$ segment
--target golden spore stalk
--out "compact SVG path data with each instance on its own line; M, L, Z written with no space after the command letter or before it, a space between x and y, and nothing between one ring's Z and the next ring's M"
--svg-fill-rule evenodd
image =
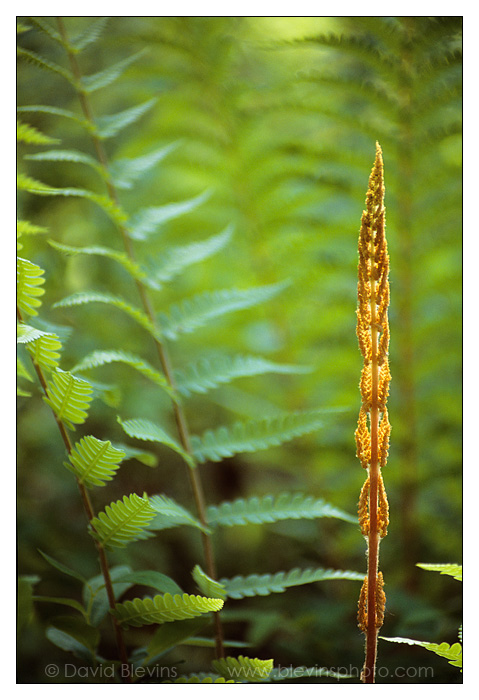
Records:
M359 237L357 336L364 363L360 380L361 405L355 437L358 457L362 466L368 473L360 495L358 513L361 530L368 543L368 572L361 591L358 619L359 627L366 635L366 659L363 671L363 682L374 682L374 675L378 629L381 627L384 615L385 599L382 573L378 572L379 542L386 535L389 519L387 498L381 471L386 464L389 445L390 427L386 405L389 392L390 374L388 360L389 334L388 318L389 292L389 259L385 235L384 174L381 148L377 142L375 161L371 172Z

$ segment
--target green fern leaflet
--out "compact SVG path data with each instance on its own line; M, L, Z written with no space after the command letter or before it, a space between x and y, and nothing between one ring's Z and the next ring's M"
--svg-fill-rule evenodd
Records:
M168 594L142 599L138 598L115 605L114 613L123 628L127 628L131 626L136 627L152 624L160 624L177 620L189 619L206 613L219 611L223 606L223 600L187 594L178 594L174 595Z
M108 548L122 548L131 542L148 537L145 529L154 517L155 511L150 504L146 494L142 497L132 493L129 497L124 495L123 499L112 503L101 513L91 521L91 531L94 537L100 541L102 545Z
M38 313L36 309L41 306L41 302L38 297L42 296L46 292L42 287L45 281L43 276L45 272L39 266L29 261L22 258L17 258L17 302L20 310L34 317Z
M54 411L59 421L64 422L69 428L73 428L73 424L80 424L84 423L87 417L89 408L92 398L93 388L88 382L58 368L57 368L52 376L53 380L48 387L47 396L44 400Z
M89 487L104 486L106 482L111 480L119 467L121 460L125 457L125 453L114 448L109 441L102 441L92 436L86 436L76 443L69 457L71 464L66 466L74 472L80 482Z

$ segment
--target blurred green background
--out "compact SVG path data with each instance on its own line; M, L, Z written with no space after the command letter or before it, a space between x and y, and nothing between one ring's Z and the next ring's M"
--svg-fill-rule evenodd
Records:
M228 249L191 268L153 298L158 311L194 292L291 280L290 287L262 307L233 314L174 345L171 351L176 368L209 349L262 354L276 361L311 366L310 374L244 379L187 401L191 432L286 410L343 409L326 415L324 429L278 448L201 467L208 503L287 490L312 493L354 514L364 475L355 454L354 433L360 401L358 385L362 362L355 335L357 236L377 139L382 145L385 165L387 234L391 262L390 363L392 378L388 412L392 426L390 454L384 476L390 504L391 525L381 548L381 566L386 580L387 608L383 635L455 643L461 618L461 583L414 567L417 562L461 562L462 433L461 222L462 19L458 17L260 17L112 17L99 40L79 57L83 74L92 74L140 50L145 51L116 83L91 95L95 116L109 115L155 97L156 103L139 122L105 144L111 162L175 143L176 148L135 186L120 193L126 212L210 193L205 203L173 221L137 253L150 261L160 258L163 247L204 239L233 224L236 231ZM76 198L41 198L19 191L19 217L48 228L48 235L24 237L21 255L44 267L47 279L42 318L73 330L66 343L61 366L67 370L93 349L123 348L155 362L153 344L126 316L94 306L56 311L51 305L71 292L94 289L121 294L138 304L133 283L111 262L91 257L66 258L46 244L47 237L69 245L122 245L111 222L95 205ZM90 577L98 572L74 480L62 466L64 450L54 422L35 385L27 385L33 396L18 403L18 571L42 577L35 589L39 594L79 596L75 583L47 566L38 548ZM274 664L361 668L364 645L355 620L359 586L353 581L312 585L231 605L225 615L227 636L253 644L254 656L276 659ZM364 571L366 545L357 528L344 522L325 519L226 529L214 537L220 577L318 566ZM94 374L96 380L120 386L110 405L95 401L83 434L124 441L115 415L163 419L165 427L175 432L168 401L128 369L114 364ZM111 555L111 562L165 572L191 593L195 591L189 572L201 560L199 535L178 529ZM160 447L158 469L130 461L110 486L93 494L96 509L129 492L165 493L193 508L182 462ZM59 76L22 60L17 70L19 106L46 104L80 113L75 91ZM68 657L42 637L42 630L59 607L38 604L33 624L21 635L19 657L20 683L44 682L45 663ZM433 679L413 677L384 682L460 683L460 672L424 649L381 642L378 664L389 672L398 667L433 667ZM104 194L102 181L82 164L35 162L24 157L44 149L19 144L19 170L50 185L84 187ZM87 134L72 121L45 114L23 113L20 119L61 140L61 146L95 155ZM19 45L67 67L62 47L24 18ZM183 650L194 670L208 665L209 649ZM64 23L73 37L96 19L68 16ZM148 628L135 637L142 644Z

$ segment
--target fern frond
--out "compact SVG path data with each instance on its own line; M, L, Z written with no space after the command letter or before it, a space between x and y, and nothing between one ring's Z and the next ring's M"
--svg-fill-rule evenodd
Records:
M208 528L204 527L199 520L192 516L190 512L185 508L166 495L156 495L150 497L150 504L156 512L155 517L149 525L148 529L154 531L166 529L180 525L186 525L195 527L205 532L209 532Z
M201 593L206 596L225 600L227 596L225 588L217 581L208 576L199 565L196 565L192 571L192 575Z
M48 105L29 105L27 106L22 106L17 108L17 111L21 113L37 113L46 114L63 117L73 121L79 124L84 128L89 129L89 123L70 110L65 109Z
M122 460L125 456L125 453L113 447L109 441L102 441L94 437L89 435L77 442L69 455L70 465L66 464L69 469L74 472L80 482L89 488L97 486L104 486L106 482L111 480L119 467Z
M52 381L48 387L47 397L43 400L52 408L59 420L65 423L68 427L73 429L73 424L81 424L85 422L90 403L93 390L91 384L73 375L58 368L56 368L52 376Z
M446 658L451 665L462 668L462 645L457 642L451 645L445 642L438 644L399 637L390 638L388 637L378 637L381 639L395 643L402 643L424 647L428 650L433 652L442 657Z
M55 63L47 59L46 59L34 52L17 46L17 56L22 59L40 68L53 72L62 77L72 84L74 83L74 79L70 71Z
M268 373L287 374L297 374L310 372L312 368L276 363L258 356L225 356L218 355L208 358L204 358L182 370L175 370L175 379L177 390L186 397L193 392L204 394L222 384L228 383L237 378L256 376Z
M462 565L454 564L430 564L418 563L415 565L425 570L434 571L438 572L443 575L447 575L451 576L457 580L462 582Z
M71 40L70 46L76 54L77 53L83 51L88 46L96 41L103 31L108 21L109 17L101 17L84 30L81 34Z
M134 459L151 468L154 468L158 466L158 458L156 454L147 450L141 449L122 443L115 441L112 446L125 453L124 461Z
M38 316L37 308L41 306L41 302L38 298L46 292L42 287L45 281L43 276L45 271L37 265L23 258L17 258L17 300L18 306L22 311L31 316Z
M124 628L135 627L152 624L160 624L172 621L189 619L210 612L218 612L223 606L223 601L219 599L213 599L194 595L182 594L172 595L168 593L164 595L158 595L153 598L136 599L115 605L114 614Z
M286 287L286 282L248 288L243 290L239 289L226 289L203 293L184 301L180 304L175 304L170 307L168 314L159 313L160 328L165 337L171 340L175 340L183 333L190 333L214 319L231 312L246 309L262 303L272 298Z
M121 76L127 68L145 54L145 50L142 50L118 62L95 74L82 77L81 85L86 93L92 93L99 89L106 87L111 84Z
M19 239L23 235L33 235L46 233L49 231L46 227L35 225L28 221L24 220L17 220L17 235Z
M118 362L129 366L136 370L166 391L170 396L174 396L174 392L169 385L164 375L139 356L119 350L107 350L103 351L95 351L82 359L71 371L78 372L91 369L107 364Z
M203 241L167 249L163 253L160 265L151 270L150 277L159 285L170 280L175 276L191 265L202 261L213 255L223 248L231 238L233 229L229 225L224 231Z
M28 19L33 25L57 43L63 45L62 39L59 33L47 22L42 18L34 17L30 16Z
M187 463L191 467L195 467L195 463L191 456L170 436L157 424L145 419L133 419L124 421L118 417L117 420L125 432L131 437L146 441L151 441L160 443L169 447L179 454Z
M238 422L230 427L222 426L214 430L207 430L201 437L192 435L191 442L194 454L197 460L202 463L208 460L219 461L226 457L230 457L235 454L260 450L279 445L294 438L310 433L322 427L324 415L323 411L309 411L292 413L276 416L258 421Z
M56 162L64 162L81 163L89 166L97 172L101 173L103 172L98 162L92 157L85 153L74 150L51 150L25 156L25 160Z
M47 369L58 366L58 361L60 357L58 350L61 350L62 344L56 334L39 330L25 324L19 324L18 328L17 343L26 344L28 350L32 356L34 362L44 368Z
M137 158L125 158L114 161L110 167L110 175L116 187L120 189L130 189L134 183L160 162L178 147L179 142L174 142Z
M46 135L34 127L18 120L17 121L17 142L22 142L31 145L49 145L59 143L60 140Z
M241 599L245 597L265 596L275 593L282 593L289 587L309 584L326 580L342 579L364 581L364 575L357 572L328 569L307 569L303 570L296 568L288 572L279 572L275 574L253 574L245 577L237 576L231 579L223 578L219 582L225 588L227 596L234 599Z
M65 298L54 304L54 308L63 308L91 303L100 303L109 305L118 308L132 318L156 338L155 329L147 316L139 309L131 305L122 298L99 292L91 291L89 292L82 292L76 293Z
M47 193L51 190L50 186L44 183L21 172L17 172L17 176L16 185L18 190L37 194L42 193Z
M112 115L103 116L97 119L97 133L101 139L108 139L114 137L125 128L133 124L137 121L156 104L157 99L153 98L141 104Z
M146 493L142 498L134 493L129 496L124 496L122 500L113 502L102 512L91 521L92 535L108 548L125 547L128 543L145 538L145 529L155 515L155 511L150 504Z
M144 281L146 278L146 274L137 263L129 258L125 253L109 248L101 246L93 246L81 247L65 245L52 240L48 240L49 244L55 249L67 255L90 255L104 257L111 259L120 264L134 279Z
M64 188L53 187L40 183L32 183L22 188L33 194L44 196L79 197L89 200L97 205L111 218L113 222L121 224L128 219L126 215L115 202L107 196L100 195L92 191L81 188L70 187Z
M225 526L229 527L245 525L252 523L256 524L271 523L288 519L312 519L326 517L332 517L356 524L357 518L327 503L323 500L301 494L282 493L278 496L267 495L260 498L241 499L231 502L224 502L216 506L207 507L207 520L210 527Z
M265 681L269 676L273 669L273 659L265 660L247 657L241 655L237 658L229 657L213 660L212 663L213 668L223 677L244 682L258 682Z
M210 193L207 189L206 191L197 196L190 199L155 207L149 207L139 210L136 214L132 216L128 223L129 236L133 239L140 241L145 240L161 226L167 222L175 219L182 215L192 211L209 198Z

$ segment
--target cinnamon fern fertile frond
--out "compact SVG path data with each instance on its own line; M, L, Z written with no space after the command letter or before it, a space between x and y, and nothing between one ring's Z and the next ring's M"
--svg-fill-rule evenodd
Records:
M358 620L360 629L366 634L366 658L361 680L366 683L374 683L378 629L383 625L385 599L382 573L378 572L379 542L387 533L388 517L388 504L381 472L387 461L390 429L386 405L389 389L390 375L388 361L389 331L387 311L389 302L389 260L385 235L384 185L383 161L381 147L376 142L376 158L370 177L366 200L366 211L363 211L359 240L357 335L364 362L360 383L362 401L356 433L357 456L368 474L360 495L358 512L361 531L368 541L368 571L360 595Z

